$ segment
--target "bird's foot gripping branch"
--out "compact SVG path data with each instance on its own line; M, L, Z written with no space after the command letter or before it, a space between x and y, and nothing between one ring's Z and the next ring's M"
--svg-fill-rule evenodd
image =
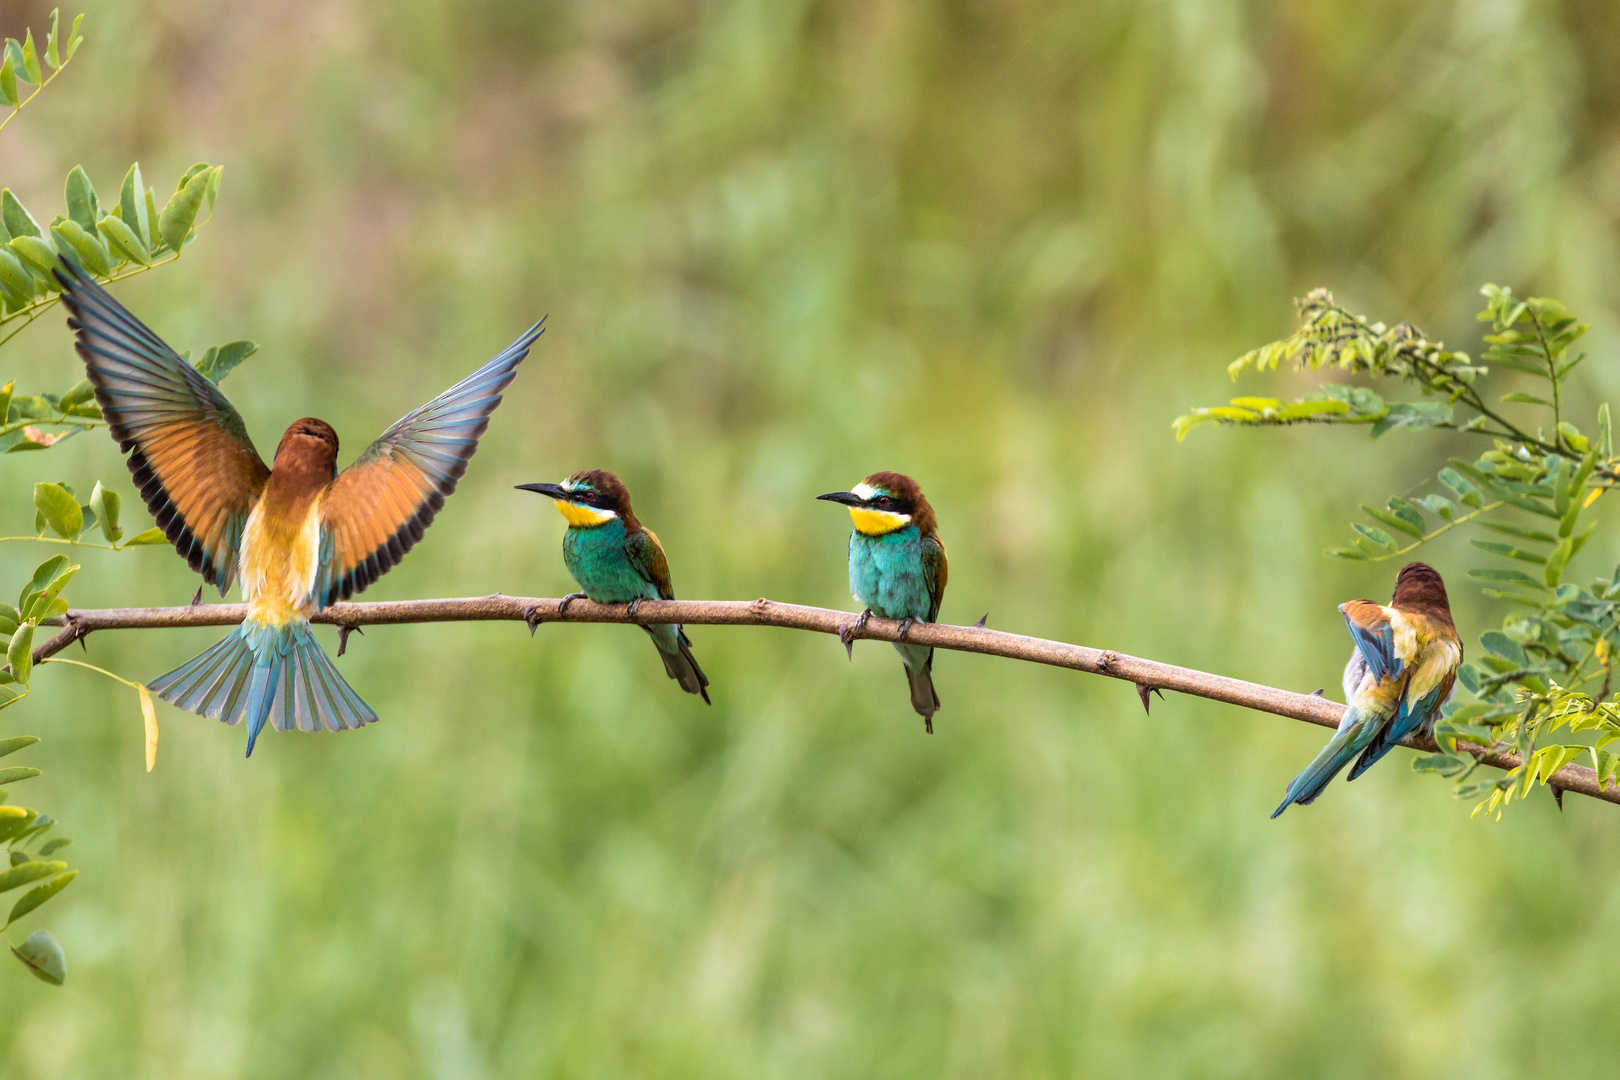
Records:
M1620 710L1612 700L1614 656L1620 649L1620 574L1571 581L1570 566L1600 526L1588 511L1620 478L1607 405L1567 396L1567 381L1587 355L1573 350L1587 328L1554 299L1516 297L1510 289L1487 284L1480 320L1490 326L1481 360L1445 348L1408 323L1388 327L1351 312L1320 288L1299 302L1302 324L1295 334L1246 354L1228 366L1232 377L1289 363L1298 369L1333 370L1365 382L1384 380L1417 397L1392 402L1371 386L1324 381L1319 392L1292 402L1249 396L1193 411L1174 422L1178 440L1200 424L1263 427L1303 424L1362 424L1375 440L1397 429L1435 429L1477 436L1489 444L1474 458L1439 459L1430 492L1360 507L1365 519L1352 522L1352 545L1328 551L1330 557L1377 562L1403 557L1442 534L1463 526L1480 556L1466 573L1508 608L1501 627L1481 635L1456 677L1474 700L1447 704L1434 727L1435 750L1415 760L1415 768L1452 779L1458 797L1476 801L1475 813L1498 813L1578 759L1589 761L1594 782L1607 787L1620 771L1620 757L1606 748L1620 738ZM1503 777L1482 775L1472 745L1510 750L1518 763Z

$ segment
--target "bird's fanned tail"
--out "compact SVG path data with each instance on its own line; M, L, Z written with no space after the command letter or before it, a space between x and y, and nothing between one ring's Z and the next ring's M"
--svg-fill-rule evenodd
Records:
M690 642L680 626L657 624L643 627L654 640L669 677L677 681L685 692L700 695L706 703L712 704L706 689L709 684L709 680L698 665L691 651Z
M1284 799L1270 816L1275 819L1292 804L1308 805L1318 797L1328 784L1344 767L1370 744L1379 726L1352 706L1346 713L1336 733L1317 756L1288 786Z
M300 620L279 627L247 622L197 657L147 684L153 694L180 708L233 725L246 720L248 729L247 755L251 755L257 738L268 720L277 730L338 731L377 721L378 716L345 681L319 645L308 622Z

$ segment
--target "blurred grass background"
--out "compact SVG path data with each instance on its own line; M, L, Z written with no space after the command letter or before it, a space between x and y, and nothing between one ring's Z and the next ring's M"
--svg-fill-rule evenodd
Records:
M1354 505L1418 486L1447 451L1442 439L1307 430L1170 434L1175 414L1243 392L1300 393L1293 376L1227 381L1226 360L1293 327L1290 298L1322 283L1352 305L1477 352L1477 287L1487 279L1562 298L1596 323L1576 397L1613 397L1620 294L1620 12L1601 0L1372 2L772 0L452 3L160 0L88 6L87 43L68 73L0 137L0 180L47 218L74 163L111 193L134 158L160 191L195 160L227 166L217 216L178 265L118 287L119 296L180 350L251 336L264 348L225 384L266 454L289 421L313 413L336 424L349 459L384 426L485 360L541 313L551 319L461 486L424 542L366 598L567 591L556 512L510 485L602 466L619 472L668 550L678 594L847 605L844 514L810 499L885 467L917 475L939 511L953 566L943 617L1082 642L1306 690L1335 686L1349 645L1334 604L1389 592L1395 567L1328 563ZM357 735L267 737L245 763L242 733L163 707L158 770L145 774L134 695L78 669L48 670L3 727L43 735L28 800L65 820L82 878L40 916L69 949L69 985L52 991L13 968L0 973L0 1060L14 1077L1193 1077L1613 1075L1620 990L1607 966L1620 917L1620 820L1610 806L1538 797L1498 824L1470 820L1442 782L1391 764L1274 823L1265 817L1324 734L1277 718L1173 696L1144 718L1129 685L985 658L940 655L938 736L924 738L892 650L785 632L697 627L694 647L715 684L713 709L675 691L640 633L624 627L451 626L371 629L341 664L385 721ZM0 467L3 532L27 532L35 480L114 481L136 530L146 525L111 441L98 434ZM182 603L197 581L166 548L83 554L75 605ZM147 679L217 638L217 631L97 634L87 659ZM80 376L55 314L8 346L0 378L58 391ZM1462 580L1470 549L1452 538L1433 548L1470 642L1502 615ZM47 24L45 3L0 0L0 35ZM0 546L0 581L18 582L47 549ZM1587 549L1594 573L1613 567L1613 542Z

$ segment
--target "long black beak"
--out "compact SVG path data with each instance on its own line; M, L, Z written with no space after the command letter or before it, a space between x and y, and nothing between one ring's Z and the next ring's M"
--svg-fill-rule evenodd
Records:
M529 484L516 485L516 489L531 491L545 495L554 499L567 500L571 494L559 484L549 483L527 483Z
M848 506L865 506L865 500L852 492L844 491L842 492L833 492L816 496L817 500L831 501Z

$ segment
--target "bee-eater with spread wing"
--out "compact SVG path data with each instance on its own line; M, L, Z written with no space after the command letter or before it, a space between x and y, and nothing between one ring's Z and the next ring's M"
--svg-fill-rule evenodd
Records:
M1347 778L1354 780L1405 738L1432 725L1432 719L1451 692L1463 654L1441 575L1425 563L1410 563L1399 572L1391 605L1383 606L1369 600L1354 600L1340 606L1356 647L1343 676L1348 707L1330 743L1289 786L1282 804L1271 815L1274 819L1291 804L1311 804L1344 766L1360 755Z
M312 634L310 615L367 587L414 546L461 478L495 407L542 328L538 323L489 363L389 428L340 474L337 470L338 436L327 423L309 417L289 426L268 469L247 435L242 418L221 391L76 267L67 265L57 273L98 404L157 523L190 565L223 594L238 579L250 611L239 628L196 658L147 684L151 692L178 707L231 724L247 721L249 756L267 719L278 730L343 730L374 722L379 717L343 679Z
M643 599L674 599L667 559L657 536L639 522L632 509L628 491L613 473L594 469L573 475L561 484L527 483L516 487L551 497L568 524L563 541L564 564L583 591L564 598L559 612L581 596L598 603L629 603L632 613ZM667 672L686 692L701 695L709 704L708 680L693 657L690 641L679 624L655 624L642 626L654 641Z
M898 472L874 472L852 490L821 495L816 498L846 505L855 525L849 540L849 580L853 595L864 607L855 625L862 628L871 614L900 621L902 637L914 622L936 622L948 575L945 546L938 534L935 513L914 479ZM912 706L924 718L926 732L933 733L932 716L941 707L931 678L933 648L895 642L908 678ZM846 648L852 648L852 637L845 636Z

